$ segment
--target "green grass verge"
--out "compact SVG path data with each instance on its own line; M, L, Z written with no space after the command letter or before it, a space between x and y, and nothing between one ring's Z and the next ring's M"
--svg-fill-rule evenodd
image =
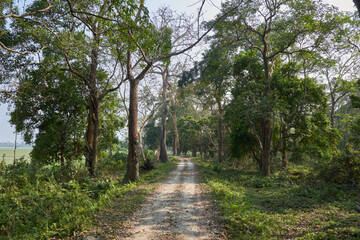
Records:
M211 161L195 159L195 163L199 167L203 181L210 187L228 229L230 239L360 239L360 217L355 205L360 205L359 192L342 185L337 185L321 182L312 183L303 181L295 184L286 174L263 178L256 172L235 170L224 166L214 165Z
M125 217L137 208L152 188L143 188L147 185L152 185L166 177L176 164L174 159L168 164L158 164L156 169L148 172L141 172L140 181L124 185L120 183L123 177L123 170L117 175L99 177L98 179L91 179L87 177L81 177L87 172L83 169L76 169L72 171L73 181L60 181L56 178L59 173L50 168L42 168L38 169L26 162L19 162L16 168L14 182L12 180L12 171L10 167L0 163L0 239L35 239L66 238L77 235L81 232L96 227L98 214L107 209L115 202L120 202L121 208L112 210L113 214L118 214Z

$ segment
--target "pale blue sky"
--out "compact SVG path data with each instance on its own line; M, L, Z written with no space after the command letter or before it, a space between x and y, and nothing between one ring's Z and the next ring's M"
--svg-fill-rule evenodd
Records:
M161 6L168 6L173 9L180 13L183 12L194 14L196 14L197 10L200 6L201 0L171 0L173 1L165 0L147 0L146 3L151 13L155 11ZM14 128L8 123L9 119L7 106L0 103L0 142L14 142ZM205 14L204 15L205 20L208 20L216 14L218 10L215 6L219 7L222 1L220 0L206 0L206 3L204 7ZM355 10L352 0L322 0L326 3L332 4L338 7L343 11L351 11Z

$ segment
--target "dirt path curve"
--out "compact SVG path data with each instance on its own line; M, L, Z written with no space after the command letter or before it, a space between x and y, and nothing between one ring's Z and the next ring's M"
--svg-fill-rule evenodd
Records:
M179 158L180 161L177 167L169 176L149 198L142 209L134 216L134 221L129 223L130 227L126 235L126 239L147 240L154 239L158 240L179 239L224 239L216 223L214 214L217 212L214 208L209 198L204 195L204 189L201 187L197 178L197 172L196 168L190 159L184 158Z

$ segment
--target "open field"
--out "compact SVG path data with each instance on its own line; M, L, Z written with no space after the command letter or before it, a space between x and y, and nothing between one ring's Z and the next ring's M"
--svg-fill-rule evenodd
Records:
M14 154L14 148L10 147L0 147L0 161L5 160L5 162L10 162L13 160ZM29 155L32 149L31 147L21 147L16 149L16 158L18 159L24 156L24 157L26 160L30 160L30 156Z

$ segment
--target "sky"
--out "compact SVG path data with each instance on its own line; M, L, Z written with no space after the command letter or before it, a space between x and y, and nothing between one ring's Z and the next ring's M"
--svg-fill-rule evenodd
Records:
M147 0L146 4L150 12L155 12L159 7L166 6L180 13L184 12L190 14L196 14L201 5L202 0L171 0L173 1L165 0ZM7 105L0 103L0 142L13 142L15 137L14 132L14 128L8 123L9 119L8 109ZM219 12L219 8L221 4L222 0L206 0L203 8L204 12L203 20L209 20ZM354 11L355 9L354 5L352 0L323 0L323 2L337 6L340 10L345 11Z

